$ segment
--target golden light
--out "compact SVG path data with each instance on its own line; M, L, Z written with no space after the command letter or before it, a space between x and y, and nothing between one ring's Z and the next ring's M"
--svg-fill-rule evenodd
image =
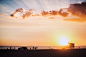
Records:
M18 45L21 46L29 46L27 45Z
M69 16L73 15L71 14L70 12Z
M64 35L63 35L59 36L59 37L58 41L60 45L64 46L68 45L69 40L70 41L68 36Z

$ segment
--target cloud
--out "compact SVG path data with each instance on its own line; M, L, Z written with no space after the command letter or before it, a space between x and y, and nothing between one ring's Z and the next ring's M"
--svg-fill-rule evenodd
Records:
M31 15L34 16L40 16L40 14L33 14L35 15Z
M44 10L40 13L42 14L32 14L34 13L33 10L35 9L31 9L27 11L26 10L25 14L22 15L23 19L27 18L31 16L42 16L40 15L44 16L48 16L55 15L53 16L58 15L60 15L64 17L67 17L68 13L67 12L63 12L63 9L61 9L58 11L54 10L50 11L44 11ZM24 12L24 9L23 8L20 8L16 9L16 11L9 16L14 17L15 17L16 14ZM49 19L51 19L50 17ZM17 17L16 16L16 18L17 18Z
M50 17L49 19L54 19L54 17Z
M49 19L54 19L54 17L50 17Z
M35 14L35 16L40 16L40 14Z
M78 17L86 18L86 2L81 2L83 3L71 4L70 5L68 9L68 13L69 12L73 15L80 16Z
M42 16L47 16L49 14L48 11L44 11L44 10L41 12Z
M77 18L65 19L63 20L70 21L81 22L85 22L86 20L86 2L81 2L83 3L71 4L70 5L67 11L68 12L72 14L72 15L80 17L81 18Z
M0 16L9 15L5 13L3 14L0 15Z
M63 9L58 10L60 11L53 10L48 12L49 11L44 11L43 9L42 14L42 16L48 16L55 15L53 16L57 15L60 15L64 17L67 17L69 13L65 12L63 12Z
M60 9L58 13L60 15L64 17L67 17L69 13L65 12L63 12L63 9Z
M32 10L34 9L29 9L31 10L26 11L26 13L22 15L22 16L24 20L27 16L27 19L30 15L31 17L31 14L33 14Z
M69 21L80 22L86 22L86 19L84 18L75 18L71 19L65 19L63 20Z
M31 9L25 12L26 13L22 15L23 19L27 18L31 16L42 16L51 17L48 19L55 19L50 16L54 16L61 15L63 17L67 17L69 14L74 15L82 18L80 19L78 20L81 20L86 21L84 20L86 17L86 2L81 2L83 3L71 4L70 4L69 8L64 8L63 8L58 11L57 10L45 11L46 10L41 11L41 14L36 14L32 11L35 9ZM16 9L16 11L9 16L14 17L15 17L15 14L24 12L24 9L23 8L20 8ZM70 19L73 20L77 20L79 19L74 18L76 19ZM66 11L64 11L64 9L68 10Z
M53 10L51 11L44 11L44 10L41 12L42 16L49 16L54 15L58 15L58 11Z
M54 15L58 15L58 11L54 10L50 11L49 10L49 14Z
M20 8L16 9L16 11L9 16L14 17L15 17L15 14L24 12L24 9L23 8Z

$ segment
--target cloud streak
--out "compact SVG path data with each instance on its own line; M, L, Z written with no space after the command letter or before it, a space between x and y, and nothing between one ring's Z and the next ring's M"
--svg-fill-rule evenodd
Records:
M65 19L63 20L69 21L80 22L86 22L86 19L84 18L75 18L71 19Z
M0 15L0 16L9 15L5 13L3 14Z

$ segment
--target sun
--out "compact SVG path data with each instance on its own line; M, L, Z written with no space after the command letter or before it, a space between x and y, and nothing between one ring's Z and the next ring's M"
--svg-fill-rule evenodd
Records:
M59 43L64 46L67 45L68 45L68 39L63 38L59 40Z
M64 46L68 45L69 40L70 41L68 36L64 35L63 35L59 36L59 37L58 41L60 45Z

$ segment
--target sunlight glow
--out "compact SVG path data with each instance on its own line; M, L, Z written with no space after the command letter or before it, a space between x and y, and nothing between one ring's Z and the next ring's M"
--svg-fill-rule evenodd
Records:
M18 45L21 46L29 46L27 45Z
M58 41L60 45L64 46L68 45L69 39L69 37L64 35L62 35L60 36Z

